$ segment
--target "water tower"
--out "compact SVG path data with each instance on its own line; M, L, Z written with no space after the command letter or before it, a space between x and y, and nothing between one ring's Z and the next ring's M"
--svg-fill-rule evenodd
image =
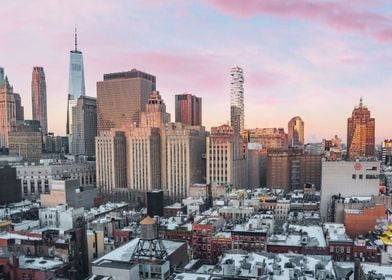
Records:
M147 259L145 258L152 259L157 259L162 260L167 257L167 252L164 246L162 241L158 235L158 226L153 218L148 216L140 222L141 236L132 254L132 260L139 260L140 258Z

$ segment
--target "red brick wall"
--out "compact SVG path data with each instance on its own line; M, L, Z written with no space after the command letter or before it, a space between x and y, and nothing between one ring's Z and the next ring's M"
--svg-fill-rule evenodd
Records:
M347 234L352 238L354 238L360 234L364 235L368 233L369 231L373 230L376 224L377 219L388 217L385 212L386 210L384 205L379 205L369 208L364 208L363 212L359 213L344 213L344 222L346 229Z

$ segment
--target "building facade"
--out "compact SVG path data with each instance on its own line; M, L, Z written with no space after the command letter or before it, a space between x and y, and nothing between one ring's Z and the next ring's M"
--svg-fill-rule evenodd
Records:
M291 148L287 149L269 149L267 157L267 187L284 189L288 191L296 189L302 189L306 183L315 184L316 189L320 190L321 180L321 163L322 155L316 155L306 154L300 149Z
M144 198L145 192L161 188L161 172L160 168L161 158L161 145L160 136L158 128L150 127L135 127L129 130L127 137L127 171L128 187L132 195L131 199L138 201Z
M347 123L347 155L348 159L353 160L358 158L375 157L375 119L371 118L371 114L367 107L363 106L362 98L361 97L359 106L356 106L353 111L351 118L348 118Z
M207 184L214 183L228 185L230 185L236 188L246 187L248 185L247 180L247 171L246 167L247 159L247 143L237 132L236 134L233 127L227 125L223 125L218 127L212 127L210 135L207 136L206 145L207 173Z
M145 111L150 93L156 89L156 80L155 76L145 73L135 69L130 70L132 71L107 74L104 75L103 81L97 82L97 117L98 135L104 131L108 131L112 128L120 128L134 124L139 124L141 111Z
M232 68L230 73L231 77L231 89L230 93L231 113L231 125L235 132L239 133L243 131L245 127L244 126L244 86L243 88L244 80L243 69L237 66L237 67Z
M39 66L33 68L31 88L32 94L32 114L33 120L36 120L40 122L42 134L45 135L48 133L47 107L47 101L46 84L45 75L43 67L37 67Z
M14 93L15 104L16 108L16 120L19 121L23 121L24 119L24 107L22 105L22 101L20 95L18 93Z
M18 166L16 167L17 173L17 178L21 180L20 187L23 199L37 199L43 193L49 193L50 191L49 181L52 179L61 179L65 177L79 180L80 186L95 186L96 175L94 162L90 163L81 163L77 164L73 163L53 164L34 164Z
M77 104L72 109L72 120L73 118L72 128L73 134L71 146L71 154L76 155L95 156L95 138L97 135L97 118L96 103L96 99L92 97L82 96L77 99Z
M304 123L300 117L296 116L291 119L288 124L288 136L289 146L294 147L300 147L304 145Z
M322 160L321 194L320 213L322 219L329 221L333 219L334 214L331 210L333 206L331 201L333 196L341 196L345 197L352 196L369 196L378 194L380 167L380 162L376 161L328 161Z
M124 132L118 131L108 131L110 132L105 132L96 137L96 180L98 189L107 199L118 200L128 199L127 176L127 165L126 142L126 138Z
M15 131L9 133L8 137L9 139L9 154L12 155L22 156L25 161L32 162L37 162L41 159L42 153L42 140L43 140L39 121L25 120L27 121L18 121Z
M178 122L185 123L183 124L194 126L192 125L201 126L202 124L202 100L201 98L188 93L183 93L185 94L175 95L175 121Z
M164 142L162 148L162 171L163 175L162 186L165 191L165 193L171 200L176 201L186 198L189 194L189 188L195 183L203 181L205 172L203 157L206 149L205 138L205 129L201 126L189 126L179 123L173 123L167 125L164 132Z
M4 147L8 148L9 144L8 139L8 133L16 130L16 111L15 96L13 92L13 87L9 83L7 77L4 78L4 71L1 67L0 78L0 147Z
M255 129L249 129L248 132L248 138L249 142L253 143L257 143L261 144L263 148L277 148L286 149L288 146L288 136L285 132L283 128L257 128Z

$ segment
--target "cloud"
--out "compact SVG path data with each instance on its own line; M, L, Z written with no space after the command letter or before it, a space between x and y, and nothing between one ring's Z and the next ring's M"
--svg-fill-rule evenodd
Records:
M246 18L264 15L290 19L295 19L319 22L337 31L369 35L382 42L392 42L392 29L391 18L380 13L372 12L368 11L372 4L368 1L320 1L298 0L294 1L272 0L245 1L227 0L208 0L206 1L222 12L242 18ZM373 4L378 2L376 0Z

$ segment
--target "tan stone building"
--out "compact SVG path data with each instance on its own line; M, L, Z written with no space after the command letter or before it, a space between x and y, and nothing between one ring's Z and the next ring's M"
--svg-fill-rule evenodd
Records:
M0 147L9 147L8 136L9 132L12 132L16 130L16 107L14 95L13 91L13 87L11 87L6 76L4 79L4 72L3 68L0 68Z
M254 128L256 129L251 129L247 130L248 134L247 136L249 140L249 142L253 143L257 143L261 144L263 148L287 148L288 146L288 136L285 132L283 128Z
M195 183L203 182L205 172L203 154L204 156L206 148L205 139L206 135L204 127L200 126L187 126L181 123L171 123L166 125L163 135L164 140L162 148L162 187L164 190L166 195L173 201L178 201L186 197L190 194L189 187Z
M112 130L113 131L104 132L99 136L96 137L96 172L97 178L96 180L99 191L104 194L106 199L121 200L127 200L129 197L127 183L127 179L126 140L124 132Z
M15 131L9 132L8 138L9 144L9 155L15 155L22 156L25 161L33 162L37 162L41 159L42 151L42 135L39 121L30 121L22 121L18 122L17 126Z
M237 133L235 133L233 127L226 125L211 128L211 134L207 136L206 144L207 172L207 183L213 183L217 184L230 185L235 188L243 188L248 186L247 177L247 145L246 140Z
M160 168L161 152L161 147L159 129L151 127L134 127L127 133L127 173L128 187L131 193L131 199L138 201L142 200L144 198L145 192L155 189L160 189L161 185L161 172Z

